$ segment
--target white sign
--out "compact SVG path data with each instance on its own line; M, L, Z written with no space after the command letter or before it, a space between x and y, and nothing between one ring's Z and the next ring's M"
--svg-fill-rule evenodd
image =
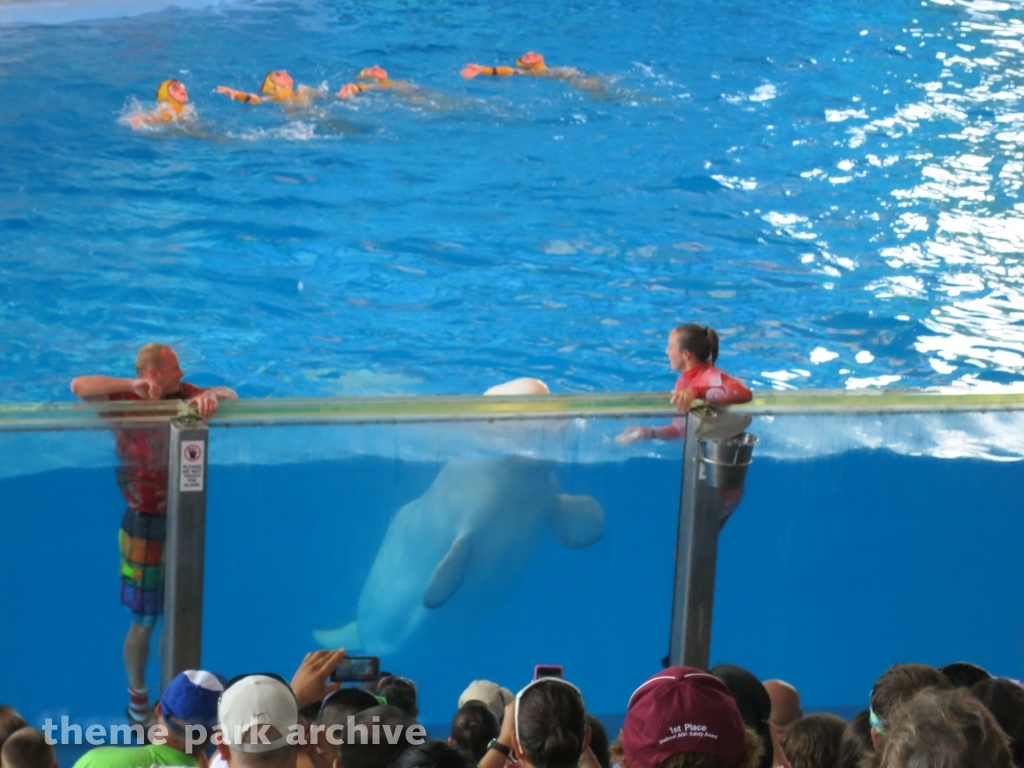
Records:
M204 488L204 463L205 441L184 441L181 445L180 470L180 482L179 491L184 492L201 492Z

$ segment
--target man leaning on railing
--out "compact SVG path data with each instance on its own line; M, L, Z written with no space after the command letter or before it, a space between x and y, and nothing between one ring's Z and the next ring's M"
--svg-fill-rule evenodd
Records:
M152 631L163 609L164 565L163 551L166 532L168 433L166 426L117 429L115 436L119 463L117 479L127 505L120 532L121 566L121 601L132 615L132 621L124 646L124 661L129 683L128 717L134 722L145 722L151 713L145 675ZM228 387L200 388L184 381L177 354L165 344L149 343L142 347L136 358L137 379L95 375L77 377L71 383L71 390L78 397L88 401L186 400L195 405L200 417L209 418L216 412L219 400L236 399L238 395Z

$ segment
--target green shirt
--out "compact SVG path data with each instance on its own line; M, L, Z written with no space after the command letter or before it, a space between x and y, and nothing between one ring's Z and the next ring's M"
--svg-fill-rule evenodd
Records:
M196 768L198 764L192 756L166 745L151 744L137 747L127 746L105 746L93 748L87 752L75 763L74 768L149 768L153 766L180 766L188 768Z

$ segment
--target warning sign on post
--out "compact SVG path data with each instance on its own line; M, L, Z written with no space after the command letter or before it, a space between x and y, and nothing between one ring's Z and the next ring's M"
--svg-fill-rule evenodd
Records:
M180 478L180 492L201 492L204 488L204 461L205 441L184 441L181 445Z

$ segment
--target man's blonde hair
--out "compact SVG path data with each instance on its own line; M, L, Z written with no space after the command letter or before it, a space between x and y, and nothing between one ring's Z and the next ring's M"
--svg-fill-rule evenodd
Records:
M136 358L135 364L137 375L141 375L149 368L158 365L165 350L174 352L168 345L152 342L144 345L139 351Z

